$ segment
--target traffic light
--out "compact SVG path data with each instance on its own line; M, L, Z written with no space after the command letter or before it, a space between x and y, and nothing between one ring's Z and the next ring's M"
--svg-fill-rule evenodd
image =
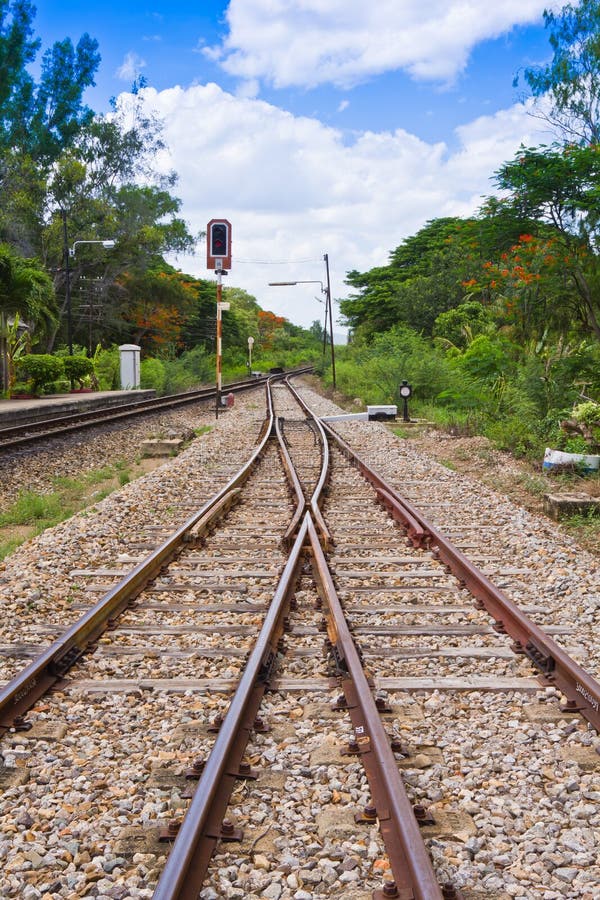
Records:
M208 223L207 230L207 268L212 269L219 268L225 270L229 268L231 264L231 225L228 220L222 219L213 219Z
M218 258L225 258L228 254L228 230L227 225L223 222L217 222L212 224L210 232L210 256Z

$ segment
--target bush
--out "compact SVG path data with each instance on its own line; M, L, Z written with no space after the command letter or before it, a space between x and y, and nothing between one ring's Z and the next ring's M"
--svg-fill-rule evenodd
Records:
M16 368L20 378L30 381L32 392L36 394L42 393L44 388L50 385L64 375L64 367L63 360L50 354L26 354L16 361Z
M120 356L118 347L114 346L106 350L104 350L98 347L94 356L94 369L98 384L99 389L105 391L116 390L120 390Z
M164 363L159 359L150 357L141 361L140 368L140 387L143 389L153 389L160 395L163 391L166 378L165 367Z
M63 358L64 372L68 380L72 383L76 381L83 388L83 382L85 378L91 375L94 371L94 365L92 360L85 356L78 355L68 356Z

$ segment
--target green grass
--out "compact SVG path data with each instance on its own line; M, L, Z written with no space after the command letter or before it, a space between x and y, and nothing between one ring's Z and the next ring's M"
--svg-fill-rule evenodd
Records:
M56 493L44 494L37 494L31 491L22 491L15 502L5 513L0 514L0 526L11 525L26 525L37 524L47 521L58 522L65 518L65 510L61 502L61 495Z
M129 483L132 476L128 463L124 460L119 460L113 464L89 471L76 478L57 476L52 479L53 490L46 493L37 493L33 491L21 491L16 500L10 507L0 514L0 529L4 530L0 538L0 560L6 558L24 541L63 521L92 504L96 503L110 495L118 487ZM11 534L11 528L25 529L23 534Z
M17 538L13 538L6 541L0 542L0 561L4 560L8 556L16 550L19 545L23 543L24 539Z
M438 462L443 466L450 470L455 471L456 471L456 466L451 460L443 459L439 459Z

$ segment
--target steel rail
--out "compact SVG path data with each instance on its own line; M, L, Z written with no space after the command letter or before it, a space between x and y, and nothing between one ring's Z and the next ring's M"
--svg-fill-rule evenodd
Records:
M296 499L296 509L289 526L283 538L283 546L289 546L293 538L296 533L306 509L306 501L302 487L288 450L287 444L284 438L281 426L281 418L276 416L275 419L275 428L285 472L292 491Z
M425 532L419 539L419 545L434 548L435 554L464 587L474 596L478 605L486 610L496 621L496 630L509 635L514 641L513 650L528 657L538 672L543 684L552 684L562 692L568 701L565 712L579 712L600 733L600 683L587 672L495 585L409 502L384 481L327 423L323 423L324 428L344 454L376 489L385 502L392 501L394 509L403 511L398 515L406 518L408 531L414 543L417 528Z
M211 498L154 551L108 592L70 628L0 690L0 732L15 726L15 720L24 715L42 695L62 679L68 670L98 638L112 619L125 610L132 601L159 573L162 567L176 557L186 540L197 538L238 499L240 486L249 476L252 469L262 454L270 437L273 419L273 408L270 390L267 382L267 413L262 435L258 445L248 460L226 485Z
M321 473L310 500L310 508L318 531L321 536L322 543L326 550L330 549L334 543L332 535L324 519L320 509L320 504L323 500L331 472L330 465L329 445L321 421L308 406L295 388L290 384L289 379L293 375L288 375L285 379L286 384L305 413L311 418L317 429L321 441L322 453L322 462Z
M132 402L115 406L107 406L96 409L38 420L21 425L0 428L0 451L12 449L50 437L55 437L106 424L111 424L140 415L172 409L196 402L214 399L216 392L214 388L206 388L198 390ZM264 377L232 383L224 386L223 392L241 393L267 383L271 380L285 376L264 376ZM302 374L312 370L312 366L299 369L296 374Z
M303 549L309 520L306 516L292 549L254 647L252 651L206 764L153 895L154 900L197 900L214 847L221 836L221 824L235 781L239 774L239 764L253 726L255 716L268 683L271 669L276 656L278 643L284 629L283 618L287 614L303 561Z
M398 893L388 895L425 900L442 899L444 895L439 885L402 780L389 738L383 724L352 637L313 523L308 521L308 533L317 581L321 588L322 599L329 609L328 635L332 645L336 648L336 663L341 675L341 684L353 722L361 761L367 772L376 810Z

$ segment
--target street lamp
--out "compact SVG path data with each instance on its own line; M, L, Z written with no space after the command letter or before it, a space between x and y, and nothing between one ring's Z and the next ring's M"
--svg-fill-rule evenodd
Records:
M65 209L61 211L63 227L63 241L65 264L66 290L67 327L69 355L73 356L73 331L70 278L70 269L69 262L71 258L75 258L77 246L81 244L101 244L104 249L111 249L115 247L115 242L113 239L103 240L81 240L75 241L72 247L69 247L67 229L67 214Z
M253 345L255 340L253 336L248 336L248 345L249 357L248 366L249 374L252 375L252 353Z
M326 266L327 285L325 288L321 280L301 280L278 282L270 282L268 286L294 286L299 284L316 283L320 284L322 293L326 295L325 321L323 351L325 352L327 337L327 320L329 316L329 326L331 347L332 375L333 388L336 389L336 379L332 313L331 292L330 285L329 264L328 253L323 256Z
M83 244L101 244L104 249L114 249L116 242L110 238L109 240L78 240L74 242L73 246L69 249L69 253L70 257L74 258L76 254L76 246Z

